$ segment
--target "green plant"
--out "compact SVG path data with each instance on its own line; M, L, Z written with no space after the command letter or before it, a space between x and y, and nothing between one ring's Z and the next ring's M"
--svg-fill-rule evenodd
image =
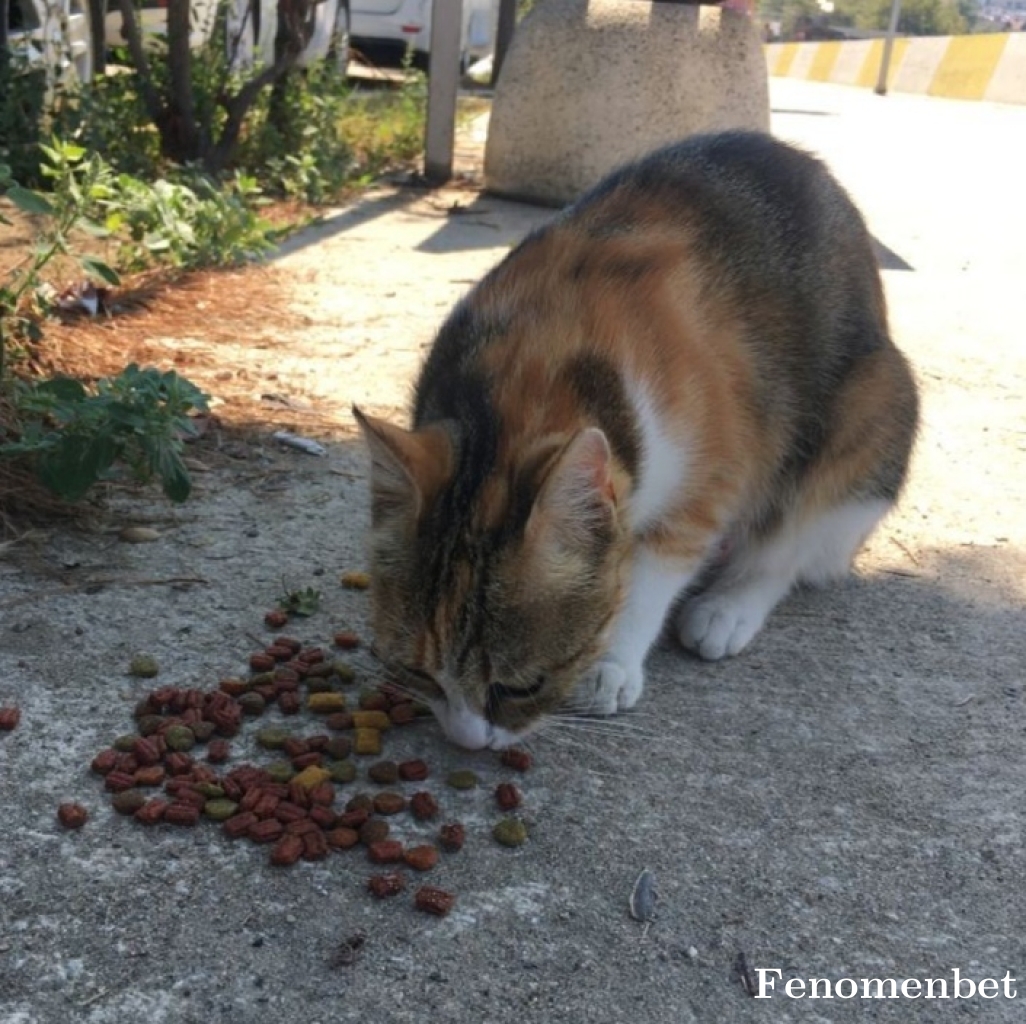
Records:
M206 410L206 396L190 382L171 371L164 372L131 364L115 377L100 379L92 390L73 378L59 377L41 382L14 381L12 399L19 416L18 437L0 445L0 457L29 459L40 481L67 501L79 501L95 483L108 478L115 463L125 464L139 482L158 477L165 494L176 503L187 499L192 485L182 458L183 438L195 432L188 413Z
M237 264L267 252L272 246L273 227L254 210L261 190L249 175L236 174L229 184L220 187L199 172L185 170L177 174L178 180L161 179L151 185L129 175L118 175L109 194L100 199L105 230L122 238L117 262L125 269L139 269L156 261L182 269Z
M8 339L35 341L40 337L39 321L48 310L49 300L44 289L43 270L57 255L74 255L85 272L110 284L119 283L118 275L109 265L92 255L71 252L70 237L73 229L79 228L101 236L105 231L88 216L110 189L112 174L104 161L95 153L86 160L83 148L54 140L51 146L39 147L47 160L42 173L53 180L55 190L48 196L24 187L14 180L9 166L0 165L0 190L17 209L36 218L38 230L34 245L22 260L9 270L0 287L0 385L4 378Z

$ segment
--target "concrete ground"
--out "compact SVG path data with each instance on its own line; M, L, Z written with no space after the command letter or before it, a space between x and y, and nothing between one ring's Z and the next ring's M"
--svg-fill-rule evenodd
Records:
M14 550L0 568L0 705L19 703L23 723L0 739L0 1023L372 1022L734 1024L780 1022L1023 1020L1026 980L1023 811L1026 782L1026 347L1021 310L1026 279L1026 110L772 80L773 130L823 155L864 210L881 248L896 337L913 359L924 393L924 423L910 486L900 508L865 549L847 585L789 599L746 655L720 665L701 664L668 645L651 656L649 686L636 712L605 725L543 734L533 745L537 764L522 780L531 839L515 852L492 845L489 785L510 775L491 756L450 749L431 724L389 738L389 754L425 756L447 815L464 819L470 838L430 879L459 893L456 911L441 921L413 913L408 896L378 905L363 892L369 868L357 853L273 870L260 847L230 845L214 830L144 829L112 813L87 765L94 752L131 727L131 705L149 686L124 675L129 654L148 649L162 663L161 683L208 686L242 666L283 577L324 589L324 610L297 629L323 642L340 623L364 628L364 596L337 587L337 571L359 564L366 499L364 465L346 410L354 400L382 413L400 410L420 355L449 304L546 211L455 193L373 196L292 244L277 264L306 307L308 326L273 349L236 353L256 374L274 367L278 390L316 404L340 429L326 460L268 447L242 454L241 468L204 477L197 499L167 519L155 544L120 545L110 536L53 535L28 561ZM793 999L782 991L786 979L943 979L996 979L980 999L869 998ZM643 867L655 875L656 918L645 925L628 916L628 895ZM73 834L55 824L55 804L70 798L89 806L93 820ZM486 787L466 796L437 783L456 765L478 769ZM769 1000L746 993L740 964L781 973ZM339 944L359 931L366 937L353 964L337 963ZM353 663L369 676L372 663L358 652Z

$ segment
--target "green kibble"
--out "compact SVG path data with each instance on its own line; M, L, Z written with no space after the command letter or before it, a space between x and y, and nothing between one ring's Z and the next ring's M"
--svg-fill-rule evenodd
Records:
M385 785L394 785L398 780L399 776L397 764L394 761L384 760L373 763L368 767L367 772L369 779L378 784Z
M165 720L163 716L158 714L147 714L138 719L138 727L140 735L146 737L154 734L163 725Z
M259 746L269 750L280 749L289 738L291 734L287 730L276 727L269 727L258 731L256 735L256 740Z
M215 726L213 722L202 720L190 726L197 741L203 743L211 739L215 730Z
M208 782L194 784L195 789L210 801L221 799L225 796L223 788L215 783Z
M324 748L324 753L330 758L336 760L344 760L352 753L352 742L348 736L336 735L331 738Z
M126 734L116 738L112 745L115 749L121 752L131 752L136 742L140 737L136 734Z
M152 678L159 674L159 666L154 656L141 654L134 656L131 660L129 668L129 673L133 676L141 678Z
M275 675L274 670L252 674L246 682L249 686L266 685L273 685L275 681Z
M146 796L141 789L131 788L114 794L111 801L114 808L120 815L131 815L146 802Z
M266 702L264 698L261 694L254 691L247 691L239 696L237 699L238 704L242 707L244 713L248 715L255 716L262 714L266 707Z
M352 684L356 678L355 670L346 662L336 660L333 663L333 674L338 677L341 684L346 685Z
M355 780L357 773L357 768L354 762L347 760L342 760L334 763L328 768L332 781L341 784L349 783Z
M528 836L528 831L523 821L517 818L508 817L497 822L492 831L493 838L502 845L508 847L517 847L523 844Z
M309 693L317 693L330 692L333 688L329 679L325 677L308 677L305 682Z
M236 812L238 808L238 804L234 801L223 798L215 798L207 801L204 806L203 813L208 817L216 821L224 821L233 816Z
M267 774L274 783L288 783L296 774L294 767L288 761L278 761L272 763L266 767Z
M171 726L165 733L164 737L167 747L174 752L187 752L194 747L196 740L195 735L189 727L182 725Z
M468 769L458 770L449 773L446 779L446 784L455 789L462 790L469 790L477 787L479 783L479 778L476 773Z

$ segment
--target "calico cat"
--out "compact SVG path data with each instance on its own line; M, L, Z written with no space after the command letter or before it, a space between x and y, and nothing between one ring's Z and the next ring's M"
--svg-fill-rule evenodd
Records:
M837 578L901 491L917 426L917 391L909 366L889 336L884 296L870 235L853 203L819 160L761 133L732 132L691 137L619 170L519 245L457 305L441 328L417 380L410 431L355 411L371 454L372 623L378 651L402 683L428 700L451 740L470 748L507 746L561 706L605 714L634 706L643 690L643 662L677 598L685 597L672 619L682 645L708 660L741 652L792 586Z

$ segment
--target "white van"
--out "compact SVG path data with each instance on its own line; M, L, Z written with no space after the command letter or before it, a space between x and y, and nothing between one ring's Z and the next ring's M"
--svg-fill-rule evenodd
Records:
M350 32L353 46L357 49L362 45L390 45L402 48L411 47L417 57L424 63L430 50L432 8L434 0L350 0L351 13ZM465 70L470 64L493 51L498 14L498 0L462 0L461 68Z

